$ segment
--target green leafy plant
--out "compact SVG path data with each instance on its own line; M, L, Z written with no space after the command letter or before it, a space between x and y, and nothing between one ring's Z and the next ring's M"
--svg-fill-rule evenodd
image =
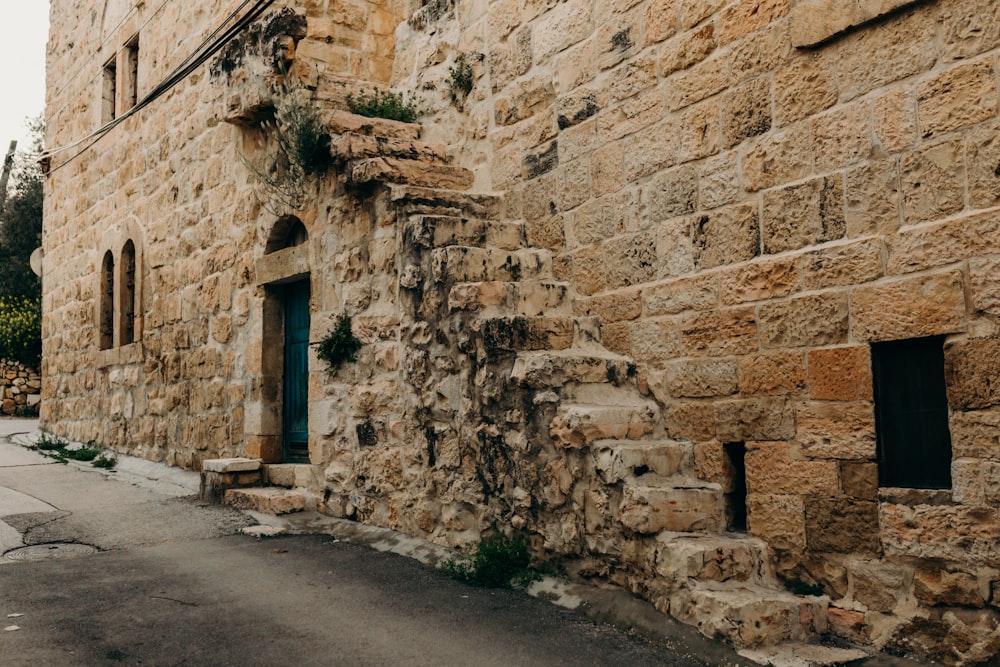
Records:
M350 111L361 116L394 120L409 123L413 123L420 114L416 99L411 95L406 99L402 92L382 91L374 87L370 96L363 88L356 97L350 93L346 99Z
M117 456L112 453L104 452L99 455L93 460L92 465L97 468L112 470L117 465L118 461Z
M343 313L338 319L335 325L319 342L314 344L317 349L317 356L329 365L329 372L333 373L346 361L352 362L356 360L356 354L363 344L353 335L350 317Z
M448 83L452 102L457 103L464 100L472 90L474 86L472 65L468 60L465 54L459 54L455 59L453 66L449 68L449 76Z
M66 448L70 442L60 436L56 436L48 433L42 433L32 448L43 451L55 451Z
M531 556L527 537L520 535L509 537L502 533L494 526L490 533L479 541L474 554L446 560L442 565L443 569L457 579L474 585L494 588L509 587L513 584L523 586L541 578L540 572L531 567Z
M311 99L312 92L300 84L282 83L275 95L274 118L262 123L262 130L272 141L261 159L253 160L241 155L245 165L255 174L260 185L256 197L271 213L280 216L302 208L305 202L310 177L322 175L332 163L330 151L331 138L322 121L321 115Z
M67 459L86 462L95 460L101 453L101 448L94 446L94 441L90 441L87 445L75 448L68 448L64 449L64 455Z
M34 405L24 405L18 406L15 410L14 416L20 418L37 418L39 415L39 406L37 403Z
M32 296L26 297L8 297L0 296L0 358L20 362L35 369L39 367L41 352L41 298Z

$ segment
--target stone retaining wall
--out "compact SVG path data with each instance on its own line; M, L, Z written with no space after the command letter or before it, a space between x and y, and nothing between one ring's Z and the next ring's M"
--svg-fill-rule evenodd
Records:
M41 398L42 381L39 374L22 364L0 359L0 413L8 416L16 414L20 411L38 406Z

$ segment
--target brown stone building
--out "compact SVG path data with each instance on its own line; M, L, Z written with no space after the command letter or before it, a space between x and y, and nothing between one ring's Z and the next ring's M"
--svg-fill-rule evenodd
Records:
M275 465L270 473L312 493L320 510L455 545L473 542L494 523L528 533L537 556L559 562L571 576L623 585L704 632L753 649L826 633L958 664L985 664L1000 652L1000 4L992 0L306 0L275 3L246 30L224 32L262 3L249 1L54 0L48 59L47 145L54 148L46 181L43 424L56 433L192 469L211 457L250 456ZM319 113L330 139L330 167L292 182L292 204L263 185L275 148L272 108L294 93ZM344 111L346 96L374 84L415 93L424 112L417 124L362 119ZM363 345L356 361L329 372L313 349L344 313ZM471 91L463 90L460 56L471 65Z

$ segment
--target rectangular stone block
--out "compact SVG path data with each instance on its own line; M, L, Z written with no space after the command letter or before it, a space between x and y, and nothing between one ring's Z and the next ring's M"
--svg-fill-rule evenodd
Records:
M777 253L842 238L846 233L844 198L844 184L840 175L813 179L803 183L765 192L763 198L762 232L764 253Z
M744 188L749 192L754 192L807 177L813 171L813 154L811 146L810 127L809 122L800 122L781 131L772 132L744 143L741 148Z
M736 363L721 360L711 359L709 360L687 360L668 363L666 369L666 382L669 393L675 398L701 398L730 395L738 391Z
M1000 552L997 548L996 537L1000 528L997 508L956 505L933 506L929 505L906 505L883 502L879 506L878 522L882 529L882 540L887 555L920 558L935 558L968 563L972 562L997 567L1000 563Z
M1000 338L973 338L946 344L945 349L945 377L949 405L952 410L960 411L979 410L1000 405Z
M1000 153L1000 126L995 122L978 126L969 130L966 136L966 155L968 174L968 183L970 206L977 209L992 207L1000 205Z
M992 58L955 66L920 84L917 89L918 115L924 138L940 135L992 118L996 115L1000 101Z
M797 351L770 351L741 357L739 361L739 385L740 393L747 396L760 395L800 394L807 386L805 360L804 353Z
M787 442L747 442L746 469L748 491L752 494L781 493L797 494L802 496L813 495L833 496L839 492L839 467L835 461L817 461L805 459L797 455L796 447Z
M965 167L962 140L953 139L924 146L901 155L899 165L904 221L907 225L943 218L963 209L965 193Z
M879 533L879 503L846 498L808 498L805 502L807 548L811 551L851 554L879 554L881 547Z
M761 77L729 90L722 97L722 129L724 146L729 149L741 143L746 139L766 133L772 128L772 104L770 78Z
M745 399L715 401L715 437L722 442L737 442L755 440L789 440L795 437L795 416L793 406L785 397L756 397ZM756 486L751 490L764 491L766 487Z
M853 28L863 25L900 8L914 4L920 0L867 0L863 2L844 3L839 0L804 0L795 6L790 15L790 28L794 45L799 48L815 47Z
M1000 211L993 210L950 219L946 221L903 230L888 239L888 258L887 269L889 273L900 274L931 269L958 262L970 257L1000 252Z
M815 152L815 162L817 171L828 171L859 163L873 155L873 140L870 128L870 104L868 100L841 106L812 118L813 147Z
M951 412L949 421L952 440L952 454L954 458L968 457L996 461L1000 461L1000 410L986 410L985 411Z
M680 322L681 345L690 356L720 356L728 354L744 354L758 350L757 323L754 308L738 307L685 316Z
M760 254L760 228L756 203L743 203L708 212L694 217L693 238L696 264L699 269L703 269L750 260Z
M846 342L848 331L848 292L826 292L791 298L787 300L762 304L758 312L762 348L794 347L837 344Z
M795 413L797 433L794 439L805 455L816 459L874 460L876 451L875 417L872 402L845 402L807 401L797 404Z
M873 342L923 337L963 331L966 326L966 308L962 274L958 271L941 274L929 275L851 289L851 332L856 340Z
M774 548L802 551L806 543L805 510L802 497L797 495L781 495L766 493L751 493L747 495L749 533L763 539Z
M758 261L724 271L720 275L720 291L723 304L732 305L753 301L757 301L786 296L799 289L799 281L798 262L796 258L783 258L778 260Z
M811 399L843 401L871 401L873 397L870 348L866 346L851 346L809 350L808 355L809 393Z
M625 527L638 533L651 534L666 530L679 532L716 531L722 529L721 489L676 488L656 488L625 486L619 518Z
M718 274L707 274L686 278L682 278L659 282L646 287L642 291L643 313L645 317L680 313L689 310L705 310L716 306L719 302Z

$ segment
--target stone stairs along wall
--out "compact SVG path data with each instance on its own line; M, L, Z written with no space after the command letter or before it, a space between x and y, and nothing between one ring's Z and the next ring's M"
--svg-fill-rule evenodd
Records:
M370 370L327 378L327 393L349 395L340 408L354 417L341 432L322 476L319 466L265 466L264 474L277 489L227 491L227 502L264 511L293 511L315 506L324 511L417 534L454 546L475 542L491 525L526 533L538 558L560 564L571 576L615 583L647 598L661 610L706 633L748 648L807 638L826 629L826 597L796 597L779 586L764 541L727 531L727 487L704 472L692 443L667 438L659 404L640 387L633 360L602 345L600 320L575 312L573 285L557 277L551 251L528 242L525 223L506 212L504 197L463 192L471 182L464 170L450 166L440 148L421 143L411 126L335 113L333 151L355 196L371 197L382 212L378 228L394 224L395 313L371 304L354 321L390 323L374 339L396 341L401 362L391 383Z

